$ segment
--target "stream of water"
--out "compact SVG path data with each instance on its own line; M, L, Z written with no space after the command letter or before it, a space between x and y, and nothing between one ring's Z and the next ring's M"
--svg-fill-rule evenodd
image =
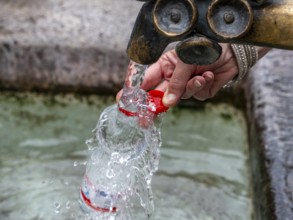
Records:
M137 212L137 208L133 212L134 202L134 197L137 196L140 204L144 209L146 215L144 219L152 219L154 212L154 206L152 189L151 184L153 174L157 171L160 157L161 137L160 133L161 123L156 123L152 120L163 117L155 117L156 107L154 103L150 103L148 93L140 88L146 68L146 67L132 62L129 67L127 77L123 88L123 92L119 103L108 107L102 112L96 127L93 132L93 137L86 142L91 151L91 155L88 160L86 172L82 182L80 201L82 209L90 220L107 220L111 219L120 220L133 220L133 213Z

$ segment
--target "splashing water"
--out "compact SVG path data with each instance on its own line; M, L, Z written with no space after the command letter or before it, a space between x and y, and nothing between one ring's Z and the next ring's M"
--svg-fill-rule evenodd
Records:
M146 67L132 62L129 66L128 73L123 89L123 93L118 104L106 108L101 115L94 132L94 136L86 142L90 151L92 152L83 181L81 189L81 207L90 219L109 220L129 220L133 219L133 200L138 199L145 212L147 219L151 219L154 212L154 206L151 185L151 180L154 173L158 168L161 141L160 132L160 123L158 127L153 123L154 113L149 110L148 96L146 92L140 89ZM134 114L139 117L125 116L120 109L127 110L128 113ZM141 126L138 121L142 119L147 122L147 126Z

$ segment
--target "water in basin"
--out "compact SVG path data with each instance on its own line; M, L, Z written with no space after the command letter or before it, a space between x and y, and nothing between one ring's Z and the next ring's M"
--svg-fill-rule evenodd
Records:
M88 153L84 141L89 138L101 111L115 101L111 98L92 96L83 97L70 95L57 96L29 94L1 93L0 99L0 220L52 220L83 219L78 204L79 189L84 171ZM241 111L228 104L208 104L203 108L175 108L167 114L163 123L162 134L163 140L159 170L153 179L152 183L156 208L155 220L188 220L243 220L252 219L252 214L249 173L247 165L247 142L245 118ZM138 210L134 219L143 219L143 210Z

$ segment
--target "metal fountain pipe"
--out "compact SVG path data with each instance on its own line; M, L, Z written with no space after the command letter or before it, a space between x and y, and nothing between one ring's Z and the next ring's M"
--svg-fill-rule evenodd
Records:
M217 43L224 42L229 43L250 44L268 47L293 50L293 0L184 0L142 0L145 1L138 15L128 44L127 53L130 59L142 64L150 64L155 62L163 52L167 45L172 42L179 41L176 51L180 58L187 63L194 63L200 65L208 64L213 62L218 58L221 53L221 48Z

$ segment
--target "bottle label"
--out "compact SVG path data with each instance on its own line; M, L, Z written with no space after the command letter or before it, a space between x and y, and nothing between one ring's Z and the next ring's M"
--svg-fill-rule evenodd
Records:
M117 208L116 207L119 196L115 196L108 193L102 190L97 189L91 182L88 177L89 176L85 175L81 188L80 193L81 193L81 197L84 203L88 206L97 211L104 212L116 212Z

